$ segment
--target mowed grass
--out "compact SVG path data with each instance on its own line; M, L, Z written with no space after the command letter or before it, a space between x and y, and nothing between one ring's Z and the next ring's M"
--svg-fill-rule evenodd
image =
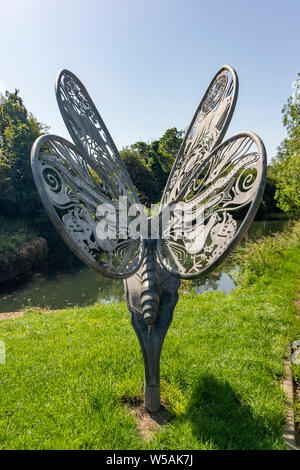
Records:
M129 314L124 303L83 308L75 308L49 313L27 311L23 317L11 320L0 320L0 339L5 341L7 350L6 365L0 365L0 449L7 449L284 449L285 443L282 436L286 411L286 400L280 386L284 373L283 363L287 342L293 340L300 331L294 303L300 278L299 226L293 235L266 239L256 245L251 244L239 255L244 266L240 287L229 295L218 293L182 296L174 312L174 317L163 347L161 361L161 380L162 400L174 418L149 440L144 440L140 435L135 420L123 403L143 397L143 361L138 341L130 324Z

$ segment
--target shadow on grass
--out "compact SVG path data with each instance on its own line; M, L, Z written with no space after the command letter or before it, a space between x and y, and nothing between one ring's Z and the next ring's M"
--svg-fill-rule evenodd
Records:
M196 438L201 441L210 441L213 447L217 449L271 449L275 447L276 436L272 437L260 418L254 416L251 408L248 404L242 403L240 398L234 391L229 383L219 381L212 375L207 375L199 378L194 389L186 415L192 424L192 429Z

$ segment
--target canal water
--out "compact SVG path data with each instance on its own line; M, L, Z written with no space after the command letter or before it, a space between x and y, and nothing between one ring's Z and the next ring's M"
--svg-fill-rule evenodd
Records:
M84 306L96 303L104 303L117 302L124 299L123 281L107 278L87 267L82 267L70 270L59 270L45 274L39 273L28 279L4 283L0 284L0 313L17 311L29 306L56 309L74 306ZM201 293L208 291L216 290L227 293L236 286L235 277L236 270L225 262L204 279L196 282L195 287L197 292ZM293 223L289 220L278 220L274 221L254 221L248 232L246 238L256 239L264 235L274 232L288 230Z

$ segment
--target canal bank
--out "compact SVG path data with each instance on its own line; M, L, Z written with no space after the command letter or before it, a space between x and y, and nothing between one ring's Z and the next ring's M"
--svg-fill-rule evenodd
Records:
M47 261L48 251L48 245L46 239L37 235L34 230L30 227L28 223L21 219L12 219L0 216L0 286L7 281L14 282L20 278L27 277L43 267Z
M67 259L61 259L59 268L50 266L47 270L39 270L31 277L0 283L0 313L18 311L27 307L41 307L47 309L58 309L67 307L106 303L119 302L124 299L123 280L108 279L84 265L77 263L75 268ZM195 282L195 289L197 293L217 291L227 294L237 286L236 265L228 260L204 278ZM293 223L290 219L283 220L263 221L254 221L246 236L244 241L254 240L275 232L282 232L290 229Z

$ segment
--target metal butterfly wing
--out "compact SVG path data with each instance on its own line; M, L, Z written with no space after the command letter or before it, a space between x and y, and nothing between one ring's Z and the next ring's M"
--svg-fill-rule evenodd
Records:
M252 133L239 134L220 144L230 123L237 99L238 89L238 78L233 68L226 65L217 72L199 105L189 127L170 174L161 202L160 216L171 209L171 215L163 227L162 236L157 242L158 257L163 267L173 275L183 278L194 278L202 275L222 260L239 241L252 221L262 196L266 170L266 156L264 147L260 139ZM111 277L128 277L138 270L144 258L145 242L128 232L128 224L115 219L123 197L128 207L139 202L136 191L115 145L102 119L83 85L71 72L64 70L58 74L56 85L57 100L63 119L76 146L59 137L50 135L41 137L35 142L32 151L32 164L34 179L43 202L55 226L73 251L86 262L98 270ZM233 217L240 208L248 205L248 212L241 223ZM106 213L99 212L99 205L107 208ZM106 225L99 223L105 218ZM116 209L110 214L110 207Z
M138 197L133 184L115 145L102 119L82 83L71 72L64 70L57 75L56 92L58 104L65 123L75 144L55 135L45 135L37 139L32 149L31 160L34 179L42 201L53 223L67 244L82 260L107 276L121 278L128 277L137 271L143 259L144 244L139 238L133 237L128 231L128 221L116 220L119 216L120 204L138 204Z
M245 234L255 215L263 194L267 165L265 148L260 138L251 132L240 133L220 144L230 122L237 98L238 82L235 71L230 66L224 66L214 77L200 104L190 125L171 172L162 200L160 211L161 219L167 212L166 222L162 224L162 236L157 242L158 257L163 267L170 273L177 277L188 279L200 277L221 262L231 251Z
M191 178L196 168L205 158L222 140L230 123L236 104L238 93L238 78L234 69L230 66L224 65L216 74L204 95L195 113L187 131L168 179L161 202L163 207L175 200L179 192Z

